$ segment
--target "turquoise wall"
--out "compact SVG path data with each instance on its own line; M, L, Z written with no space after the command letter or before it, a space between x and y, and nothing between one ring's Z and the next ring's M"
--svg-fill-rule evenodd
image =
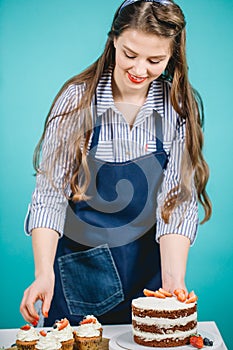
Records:
M25 236L23 229L24 218L34 185L32 162L33 150L41 133L45 116L55 95L65 80L75 74L95 60L102 50L112 18L113 13L121 1L111 0L90 1L70 0L0 0L0 36L1 44L0 65L1 69L0 96L1 133L0 144L1 181L0 186L1 200L0 239L1 251L0 328L19 327L24 322L19 312L19 306L24 290L33 279L33 260L31 246L31 239ZM199 321L215 320L229 348L233 348L231 317L233 313L232 291L233 285L233 236L231 220L233 216L232 202L233 196L232 176L233 172L232 151L233 110L232 77L233 47L232 34L233 0L178 0L186 15L187 20L189 69L191 82L201 93L204 99L206 112L205 135L205 153L211 172L208 190L213 202L213 215L211 220L199 228L199 235L190 252L187 273L187 283L189 288L195 290L199 297Z

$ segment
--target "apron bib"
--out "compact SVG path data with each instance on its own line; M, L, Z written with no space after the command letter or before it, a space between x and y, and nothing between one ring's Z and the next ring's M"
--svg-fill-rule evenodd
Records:
M56 278L54 295L49 314L49 318L45 320L45 325L52 325L55 319L67 317L73 325L80 321L84 315L93 314L104 324L131 323L131 299L142 295L143 288L150 288L155 289L161 287L161 281L159 247L155 240L155 232L157 192L163 178L163 171L167 166L168 157L163 147L162 118L155 110L154 115L156 123L156 151L144 156L128 161L119 163L113 162L106 162L95 158L101 127L101 122L95 126L88 156L88 164L91 175L91 180L86 194L90 199L76 203L69 201L63 237L59 240L55 263L55 272Z

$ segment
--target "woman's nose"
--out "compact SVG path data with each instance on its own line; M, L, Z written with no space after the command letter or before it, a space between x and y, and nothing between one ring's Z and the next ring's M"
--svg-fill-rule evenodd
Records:
M144 61L138 61L140 60L136 61L135 60L134 69L134 74L137 76L145 76L147 71L146 65Z

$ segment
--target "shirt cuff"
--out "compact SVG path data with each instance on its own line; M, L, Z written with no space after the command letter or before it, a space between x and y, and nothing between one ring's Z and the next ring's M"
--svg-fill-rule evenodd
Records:
M59 236L62 237L64 229L65 217L65 211L61 213L61 212L56 211L51 208L41 208L35 212L33 212L31 205L32 204L29 204L27 212L24 223L24 230L25 234L29 236L31 235L31 231L36 228L46 228L51 229L57 232L58 232Z
M186 219L177 218L173 218L170 223L166 224L162 219L157 222L156 236L156 240L159 244L159 240L161 236L169 234L177 234L182 235L188 238L189 238L191 246L194 244L197 234L198 225L198 221L193 221Z

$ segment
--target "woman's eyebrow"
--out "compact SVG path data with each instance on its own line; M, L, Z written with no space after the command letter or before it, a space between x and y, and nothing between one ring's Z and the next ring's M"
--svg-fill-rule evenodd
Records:
M166 58L166 55L156 55L154 56L150 56L150 59L154 59L153 58L157 59L161 59ZM123 44L123 48L128 51L130 51L132 54L137 55L139 54L133 51L133 50L128 47L124 45Z

